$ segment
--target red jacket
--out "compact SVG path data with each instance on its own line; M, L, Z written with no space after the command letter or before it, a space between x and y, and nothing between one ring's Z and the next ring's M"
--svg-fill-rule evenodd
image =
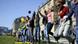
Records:
M63 6L58 15L62 18L66 15L67 15L68 12L69 14L69 8L65 6Z

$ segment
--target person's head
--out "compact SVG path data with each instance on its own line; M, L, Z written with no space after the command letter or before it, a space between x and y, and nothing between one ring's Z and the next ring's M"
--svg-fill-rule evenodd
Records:
M30 17L28 16L26 16L26 24L30 19Z
M75 4L78 3L78 0L71 0L71 3Z
M47 15L47 11L45 9L44 11L45 15Z
M28 16L25 17L29 20L30 20L30 17Z
M53 11L50 10L52 10L51 7L48 7L47 14Z
M56 0L55 2L56 6L60 8L65 4L65 0Z
M25 23L26 21L25 22L25 17L22 16L20 20L22 22L20 23Z

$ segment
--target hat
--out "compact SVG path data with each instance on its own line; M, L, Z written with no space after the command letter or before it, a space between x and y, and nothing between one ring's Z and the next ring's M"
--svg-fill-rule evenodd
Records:
M25 18L23 16L21 19L21 23L24 23L25 22Z

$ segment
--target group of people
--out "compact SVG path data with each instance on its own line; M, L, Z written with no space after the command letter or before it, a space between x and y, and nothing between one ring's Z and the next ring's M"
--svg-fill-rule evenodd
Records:
M65 0L55 0L55 4L58 8L57 12L58 14L57 13L58 17L58 20L55 22L54 16L55 18L55 12L53 8L48 8L47 12L45 9L44 14L45 12L44 16L41 12L41 11L36 12L38 13L34 12L32 18L31 18L28 16L25 18L22 17L21 19L21 23L19 24L21 24L18 30L19 36L20 39L22 39L20 40L24 42L28 40L27 39L32 42L33 41L40 41L40 31L41 27L40 29L40 25L39 21L40 23L40 19L39 15L43 17L42 21L44 28L43 26L42 37L44 35L43 39L44 38L46 38L46 41L47 39L49 43L49 35L50 33L53 37L54 36L55 39L59 38L61 35L65 37L69 36L68 35L68 31L71 30L72 20L71 16L74 15L76 20L76 24L74 28L76 37L75 40L76 38L76 43L78 44L78 31L77 33L78 29L78 18L77 20L78 14L78 4L77 0L72 0L68 1L68 6L63 5L65 4ZM51 30L53 27L53 25L58 25L57 28L56 28L54 33L51 32ZM31 13L30 11L29 13ZM74 33L73 31L72 33Z
M48 8L47 12L46 10L44 11L45 15L41 14L40 10L39 12L40 14L43 18L44 30L41 32L44 32L44 34L47 40L49 41L49 34L53 36L54 36L55 39L59 38L62 34L63 32L63 36L66 37L67 37L67 34L71 24L71 17L69 20L65 21L69 12L69 7L65 6L64 7L65 1L66 0L56 0L55 3L55 7L56 5L58 9L57 12L58 20L56 22L54 18L55 16L55 10L52 8ZM56 29L55 28L55 33L52 33L51 30L53 27L53 25L58 25Z
M16 36L17 34L17 39L20 41L25 42L29 41L27 42L39 41L40 40L39 36L40 38L40 30L39 19L40 19L38 14L35 13L37 12L33 12L33 15L31 19L29 16L23 17L23 16L18 20L20 20L20 24L18 29L16 33L17 33ZM31 12L32 11L27 12L30 14Z
M49 37L48 34L51 34L52 36L54 36L55 39L58 41L59 38L62 36L67 38L69 38L70 34L69 34L69 31L73 31L71 33L73 33L76 38L74 38L76 40L76 42L78 44L78 32L77 31L78 29L77 29L77 21L78 21L77 18L78 17L78 1L77 0L70 0L68 1L68 5L67 6L65 6L65 3L67 3L65 2L66 0L55 0L55 5L58 9L57 9L58 20L55 22L54 16L55 17L55 10L53 10L53 8L48 8L48 10L47 11L46 10L44 12L46 14L44 15L40 13L40 11L39 12L41 16L43 17L43 23L45 26L44 27L46 27L46 29L44 29L44 34L48 35L46 37ZM74 15L74 18L77 20L75 21L76 22L76 25L74 25L73 30L72 30L72 23L74 23L72 22L72 15ZM55 29L55 32L53 33L51 31L52 28L53 28L53 25L59 25L57 27L55 27L56 29ZM46 20L48 21L46 22ZM44 19L46 19L44 20ZM45 32L47 32L45 33ZM47 19L46 18L47 18ZM46 30L46 31L45 30ZM49 39L49 38L48 38ZM74 43L73 44L74 44Z

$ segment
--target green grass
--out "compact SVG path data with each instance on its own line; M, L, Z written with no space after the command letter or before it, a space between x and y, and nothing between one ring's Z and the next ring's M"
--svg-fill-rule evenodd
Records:
M15 38L11 36L0 36L0 44L15 44Z
M0 44L22 44L22 42L16 42L16 38L15 38L11 36L0 36ZM40 44L46 44L46 42L42 42L41 40ZM57 44L55 43L49 43L52 44ZM37 42L35 42L35 44L39 43ZM24 44L28 44L30 43L26 43Z

